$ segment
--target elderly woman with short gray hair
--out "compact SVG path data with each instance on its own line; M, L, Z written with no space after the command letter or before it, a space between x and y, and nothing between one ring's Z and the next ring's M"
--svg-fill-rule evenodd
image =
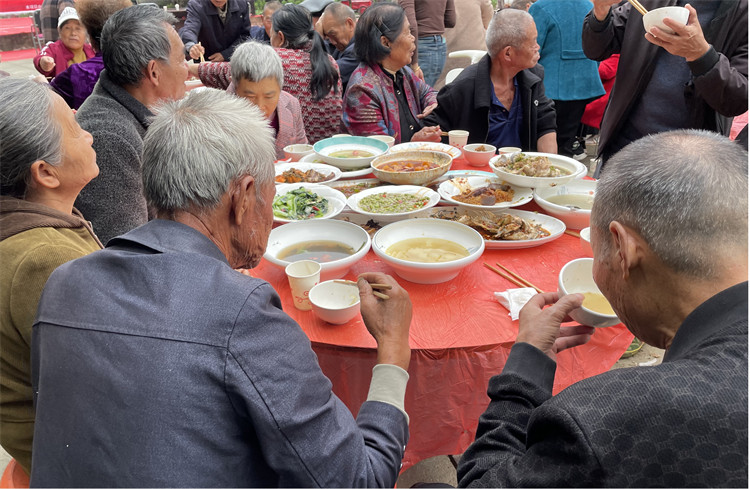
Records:
M80 190L99 173L90 134L80 128L67 104L47 86L24 80L5 78L0 81L0 216L0 316L0 444L28 474L31 468L32 439L34 431L34 416L30 361L32 327L42 289L52 271L63 263L100 249L101 245L90 226L73 204Z

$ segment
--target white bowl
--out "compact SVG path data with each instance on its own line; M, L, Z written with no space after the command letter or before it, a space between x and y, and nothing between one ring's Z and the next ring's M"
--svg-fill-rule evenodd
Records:
M277 258L278 254L290 246L300 243L315 241L334 241L342 243L355 250L354 254L344 258L328 262L321 262L321 281L344 277L351 267L365 256L371 247L371 239L368 233L355 224L337 220L316 221L297 221L274 228L270 233L264 257L268 261L283 270L290 262L286 260Z
M580 258L567 263L562 269L559 276L558 285L559 296L562 297L566 294L591 292L601 294L601 292L594 281L593 276L593 258ZM569 315L573 319L581 324L596 327L602 327L611 326L621 322L615 315L608 315L599 313L583 307L572 310Z
M367 189L352 195L347 199L347 203L351 209L360 214L382 221L388 221L388 218L395 218L400 219L417 213L435 206L440 200L440 196L437 192L425 187L410 185L400 185L396 186L384 186ZM366 211L360 207L359 202L365 197L384 193L387 194L415 194L429 198L427 204L417 209L394 213L377 213Z
M574 159L559 155L553 154L534 152L522 152L496 156L490 159L489 165L493 172L503 180L513 185L535 188L560 185L572 180L576 178L580 178L586 174L586 166ZM542 156L546 156L551 164L569 172L568 174L557 177L536 177L513 174L495 165L510 157L514 157L520 154L533 157Z
M591 180L573 180L561 186L537 188L534 191L534 200L546 213L563 221L569 229L581 229L589 226L591 210L583 208L584 201L592 204L596 191L597 181ZM570 196L570 203L559 203L551 202L549 198L561 198L556 196Z
M477 260L483 253L485 246L483 238L477 231L457 222L426 218L417 218L399 221L385 226L378 231L373 238L373 251L384 261L393 268L396 274L408 281L421 284L433 284L445 282L455 278L462 269ZM458 243L469 251L469 256L453 261L438 263L424 263L408 261L392 257L386 254L386 250L393 244L408 239L421 237L439 238Z
M296 169L305 172L309 170L314 170L321 174L330 177L326 180L321 182L315 182L320 184L333 182L341 178L342 174L341 170L333 166L319 163L295 162L291 162L289 163L277 163L275 166L275 176L277 177L285 171ZM282 184L277 181L277 185Z
M464 155L469 165L477 167L482 167L488 164L490 159L495 156L496 148L495 146L484 143L467 144L463 148Z
M322 216L311 220L329 219L339 214L346 206L346 198L343 193L328 186L322 184L300 183L282 184L276 185L276 196L283 195L292 190L303 187L309 191L318 195L328 200L329 204L328 211ZM274 221L282 223L296 222L300 220L282 218L274 215Z
M334 166L343 170L368 167L374 158L388 151L388 145L384 142L373 138L357 136L343 135L339 137L333 137L316 142L313 147L315 152L324 162ZM363 151L370 154L370 156L365 156L345 158L330 156L333 153L346 150Z
M292 144L294 145L289 145L283 148L284 153L287 158L291 158L291 161L299 161L303 157L309 154L313 153L313 146L309 144Z
M643 17L643 24L646 32L650 32L652 27L656 27L670 34L675 34L674 30L666 26L663 22L664 18L669 18L681 24L686 25L689 17L689 11L687 8L678 6L670 6L649 10Z
M357 286L351 285L331 280L322 282L314 286L310 291L308 296L314 313L321 319L332 324L342 324L346 323L358 315L360 311L360 301L359 290Z
M379 156L372 160L371 164L372 172L379 180L398 185L423 185L433 181L447 172L451 167L453 159L449 154L438 151L413 150L386 154ZM417 171L388 171L381 168L385 165L396 162L402 162L407 161L429 162L439 166L430 169Z
M585 254L589 256L593 256L593 252L591 244L590 233L590 226L585 228L581 229L579 233L580 237L580 242Z
M390 149L394 144L395 142L395 137L388 135L370 135L369 137L386 143Z
M479 209L487 211L494 211L523 205L531 201L533 196L532 189L510 185L514 192L512 199L506 202L497 202L493 205L489 206L465 203L454 199L455 196L463 193L463 185L476 189L491 184L499 184L506 183L495 177L489 178L478 176L472 176L468 177L461 177L445 181L439 185L438 190L441 196L452 204L475 209Z

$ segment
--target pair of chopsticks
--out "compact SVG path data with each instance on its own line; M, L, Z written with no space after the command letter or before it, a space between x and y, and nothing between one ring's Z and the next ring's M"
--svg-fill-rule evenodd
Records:
M628 0L629 3L644 16L647 12L647 10L642 6L638 0Z
M566 229L564 232L564 233L574 237L580 238L580 234L578 232Z
M373 290L372 294L381 299L385 300L390 299L388 295L378 291L379 290L388 290L392 289L392 285L385 284L371 283L370 286ZM340 283L355 286L357 286L357 282L349 280L338 280L334 280L335 283Z
M535 289L539 293L543 293L543 290L533 284L517 274L513 272L499 263L496 263L498 266L507 272L507 274L502 272L496 268L484 262L484 266L493 271L512 283L521 287L530 287Z
M200 62L203 63L205 62L204 56L202 53L200 56ZM200 43L199 41L198 46L202 47L201 45L201 41Z

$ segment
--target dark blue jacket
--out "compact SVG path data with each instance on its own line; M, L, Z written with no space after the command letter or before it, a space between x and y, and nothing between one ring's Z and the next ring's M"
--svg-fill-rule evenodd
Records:
M347 86L352 73L359 66L359 61L354 53L354 39L352 39L343 52L333 48L331 54L336 61L339 68L343 89L342 94L346 92Z
M228 9L226 25L222 23L217 10L210 0L190 0L187 5L187 16L184 25L179 32L187 53L192 46L200 41L205 50L205 59L219 51L226 62L230 60L236 46L250 36L250 23L247 3L243 0L227 0Z

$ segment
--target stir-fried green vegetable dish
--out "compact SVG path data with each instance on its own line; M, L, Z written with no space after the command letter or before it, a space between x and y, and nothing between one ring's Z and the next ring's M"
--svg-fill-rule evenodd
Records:
M322 217L328 212L329 204L328 200L312 192L303 187L301 187L290 191L285 194L275 196L273 203L273 212L275 217L291 220L302 220Z

